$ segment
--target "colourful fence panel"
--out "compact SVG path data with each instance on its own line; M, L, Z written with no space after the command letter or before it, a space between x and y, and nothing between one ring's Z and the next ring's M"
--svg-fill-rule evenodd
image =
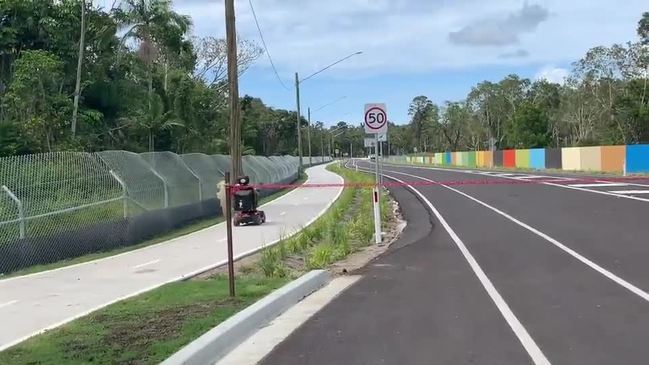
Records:
M580 170L587 171L601 171L601 147L596 146L594 147L582 147L580 150Z
M458 157L458 153L456 152L451 152L451 164L452 166L456 166L457 165Z
M435 163L438 165L443 165L444 163L444 153L436 153L435 156Z
M444 155L444 165L448 165L447 166L452 164L452 156L451 152L445 152Z
M562 169L562 148L545 148L545 169Z
M479 167L485 167L484 160L484 151L477 151L476 154L476 166Z
M562 170L575 171L581 168L581 147L567 147L562 149Z
M626 146L601 146L601 171L606 172L623 172L626 154Z
M467 162L468 167L470 167L475 168L477 163L477 155L476 151L471 151L467 152L468 161Z
M503 166L509 168L515 168L516 166L516 150L504 150L503 153Z
M516 158L515 167L520 168L530 168L530 150L528 149L517 149L516 151L515 149L515 154Z
M498 150L493 152L493 161L494 167L503 167L504 165L504 153L502 150Z
M528 167L535 169L544 169L545 167L545 160L546 158L545 149L531 149L530 152L530 166Z
M489 168L494 167L494 152L492 151L484 151L484 167L485 167Z
M649 173L649 145L646 144L642 145L626 145L626 171L629 173Z

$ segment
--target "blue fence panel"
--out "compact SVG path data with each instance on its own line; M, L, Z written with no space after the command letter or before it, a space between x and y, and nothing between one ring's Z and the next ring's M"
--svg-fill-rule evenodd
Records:
M545 169L545 149L531 149L530 152L530 168L537 169Z
M626 150L626 171L629 173L649 173L649 145L645 144L643 145L627 145Z
M444 155L444 165L449 165L449 167L452 163L452 161L451 152L445 152Z

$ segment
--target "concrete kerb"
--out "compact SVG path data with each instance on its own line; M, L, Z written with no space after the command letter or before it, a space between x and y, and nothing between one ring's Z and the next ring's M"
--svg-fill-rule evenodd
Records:
M258 330L303 299L327 284L330 279L330 274L325 270L314 270L289 283L253 304L206 333L164 361L162 365L201 365L214 364Z

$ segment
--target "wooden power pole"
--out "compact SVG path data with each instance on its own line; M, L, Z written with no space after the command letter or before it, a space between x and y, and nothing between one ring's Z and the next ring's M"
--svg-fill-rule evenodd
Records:
M241 130L239 104L238 73L237 60L237 45L234 0L225 0L226 35L229 91L230 123L230 132L229 130L231 165L231 184L240 176L242 171L241 144Z

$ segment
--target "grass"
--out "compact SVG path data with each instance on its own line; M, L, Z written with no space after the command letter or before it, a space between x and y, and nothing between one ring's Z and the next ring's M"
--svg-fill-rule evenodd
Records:
M339 198L323 216L291 238L282 240L274 246L266 249L262 252L261 265L263 274L269 277L278 277L295 276L304 270L323 269L357 251L370 243L374 233L373 224L372 195L371 189L345 189ZM342 176L346 183L355 183L370 184L374 182L373 175L361 172L357 172L334 165L330 165L328 169ZM390 216L388 198L381 199L383 222L386 223ZM287 259L299 257L304 263L303 267L296 268L287 267Z
M237 298L228 298L228 277L218 276L210 279L173 283L136 297L114 304L64 326L33 338L0 353L0 364L126 364L157 364L165 359L190 342L239 311L286 283L288 279L284 278L242 275L237 278Z
M26 275L55 269L63 267L100 259L131 251L153 245L184 236L215 225L224 222L224 217L214 217L199 220L192 222L185 226L154 237L138 244L107 251L99 252L85 255L70 259L42 265L37 265L16 271L6 275L0 274L0 280L7 278ZM294 189L285 189L260 199L260 204L265 204L277 199L293 190ZM306 173L301 173L299 178L294 184L301 184L305 182L307 178Z

